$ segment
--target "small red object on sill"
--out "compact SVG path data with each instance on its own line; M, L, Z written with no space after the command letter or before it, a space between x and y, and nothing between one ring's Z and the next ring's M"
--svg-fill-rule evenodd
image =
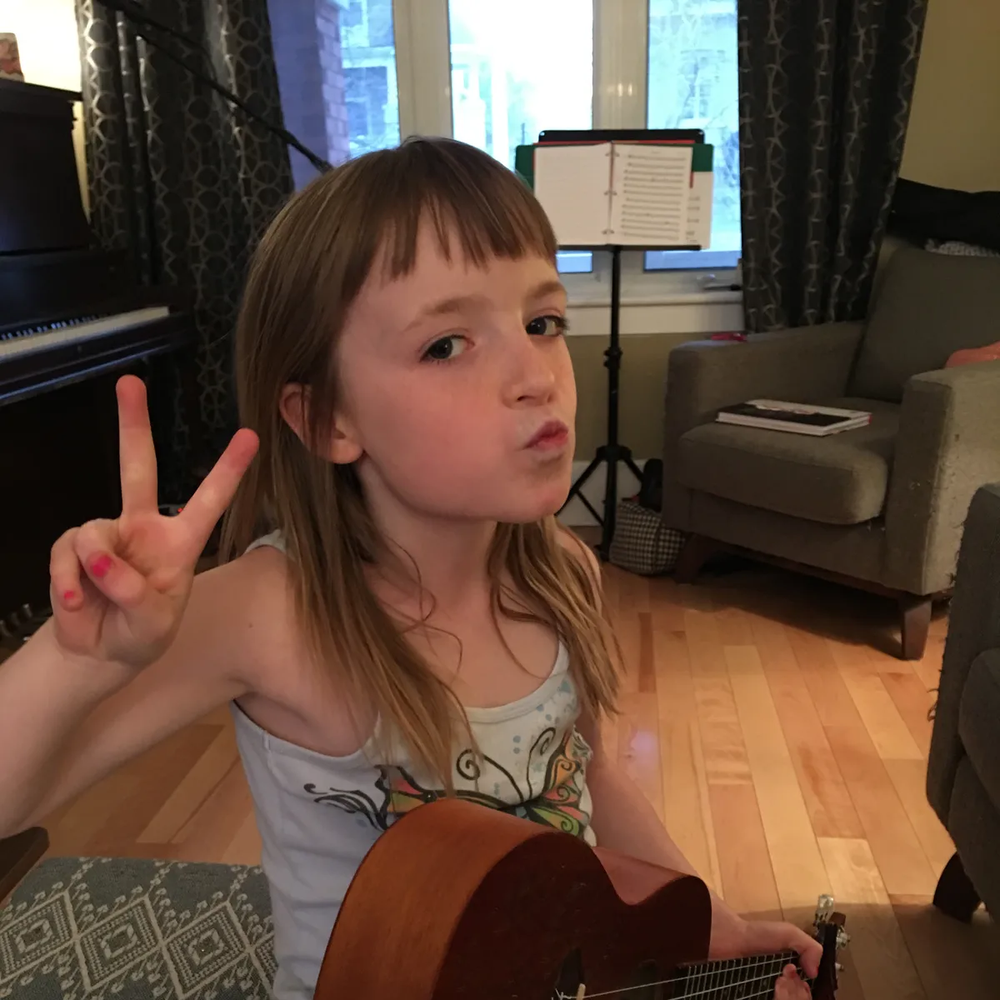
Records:
M747 335L743 332L734 331L732 332L724 332L711 335L709 339L716 341L730 341L745 342L747 339Z

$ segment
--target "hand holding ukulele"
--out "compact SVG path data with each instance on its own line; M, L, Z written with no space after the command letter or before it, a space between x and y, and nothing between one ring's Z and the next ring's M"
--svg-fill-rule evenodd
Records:
M125 376L117 384L123 513L114 520L94 520L64 533L51 549L50 590L55 640L68 657L106 664L116 663L138 671L162 656L176 634L191 588L196 564L216 523L226 509L257 448L257 437L251 430L240 429L181 513L174 517L162 516L158 509L156 460L143 383L137 377Z

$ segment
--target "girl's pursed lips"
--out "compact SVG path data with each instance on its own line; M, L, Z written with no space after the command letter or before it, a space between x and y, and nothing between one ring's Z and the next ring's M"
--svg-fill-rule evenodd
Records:
M543 424L527 443L526 448L539 448L548 449L562 447L568 441L569 430L566 424L557 420L550 420Z

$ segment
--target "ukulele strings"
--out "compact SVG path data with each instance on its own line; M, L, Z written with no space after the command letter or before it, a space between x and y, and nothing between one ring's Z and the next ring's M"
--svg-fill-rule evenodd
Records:
M762 991L739 998L739 1000L752 1000L773 995L774 989L773 983L780 977L781 971L789 962L783 962L780 969L776 972L732 983L720 983L694 993L683 993L683 1000L704 996L726 989L735 989L767 981L773 984ZM688 976L681 976L648 983L639 984L625 988L585 994L585 1000L596 1000L596 998L616 996L636 990L660 986L673 985L688 981ZM573 996L559 991L556 1000L573 1000ZM751 965L734 967L731 971L741 970L755 971L755 967ZM772 958L757 962L757 968L763 968L764 961L776 961ZM725 974L718 971L709 973L699 973L698 976ZM797 972L801 975L803 970L796 965Z

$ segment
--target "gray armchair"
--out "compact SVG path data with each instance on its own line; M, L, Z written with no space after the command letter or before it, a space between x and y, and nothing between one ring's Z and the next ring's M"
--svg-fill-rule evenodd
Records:
M690 535L677 569L680 580L693 580L705 559L718 548L732 549L896 598L902 611L902 656L919 659L924 650L933 600L951 591L964 516L977 486L1000 479L1000 361L943 369L953 351L1000 341L1000 259L944 256L906 247L894 253L865 323L840 323L754 336L746 342L696 342L671 352L666 389L663 520ZM751 398L774 398L871 410L870 426L824 439L715 423L719 408Z
M994 916L1000 916L1000 691L1000 483L978 489L970 508L961 545L928 762L927 797L955 843L957 852L942 873L935 897L936 906L955 917L967 921L982 900Z

